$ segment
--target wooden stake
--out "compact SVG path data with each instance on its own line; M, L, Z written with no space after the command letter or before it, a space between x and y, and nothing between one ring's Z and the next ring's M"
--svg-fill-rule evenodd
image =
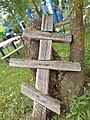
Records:
M36 89L41 91L42 92L46 94L48 94L48 90L49 78L49 70L45 70L37 69L36 79L36 83L35 85ZM52 40L49 41L45 40L44 41L40 40L40 43L39 56L38 60L50 60L51 58L51 53L52 49L51 51L52 45ZM38 103L34 101L33 113L32 118L34 120L46 120L46 108L41 105ZM51 15L44 15L42 18L42 25L41 30L44 31L42 30L47 31L53 31L53 16Z

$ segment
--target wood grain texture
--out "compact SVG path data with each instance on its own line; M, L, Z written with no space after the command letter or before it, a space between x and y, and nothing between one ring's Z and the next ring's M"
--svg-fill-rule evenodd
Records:
M49 96L41 92L30 85L26 84L27 83L22 83L21 86L21 93L27 96L33 100L44 106L49 109L58 114L60 114L60 101Z
M45 70L37 69L36 78L35 88L46 94L48 94L49 74L49 70ZM47 41L47 40L42 41L41 39L40 42L39 55L38 60L50 60L51 58L52 49L51 51L52 48L52 40ZM32 118L34 120L46 120L46 107L45 107L34 101L33 111ZM45 15L42 17L42 21L41 30L44 31L53 31L53 15Z
M23 36L27 38L31 38L37 40L41 40L39 39L46 40L52 40L53 42L64 43L69 43L67 44L71 43L72 39L71 34L67 33L69 34L65 33L58 33L52 32L54 33L49 32L35 31L31 31L27 33L25 31L23 35Z
M77 62L70 62L56 61L49 61L43 60L45 61L41 60L27 60L15 59L11 59L9 64L10 66L21 67L35 68L42 69L48 69L49 71L49 69L53 70L68 71L81 71L81 67L79 63ZM44 70L41 70L41 74L42 72Z
M70 24L70 20L65 20L61 21L59 23L55 23L56 28L57 27L60 27L65 25Z
M43 14L42 19L41 31L47 31L52 32L53 31L52 27L53 29L53 15L44 15Z

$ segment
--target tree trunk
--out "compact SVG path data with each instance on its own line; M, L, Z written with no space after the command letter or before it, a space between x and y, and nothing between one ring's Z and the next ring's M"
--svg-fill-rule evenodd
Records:
M69 1L70 5L70 10L72 10L74 11L71 11L70 22L71 28L71 32L73 37L73 41L70 46L70 61L79 62L81 64L82 70L81 72L66 72L54 71L50 71L50 80L49 89L49 93L51 96L60 100L63 102L64 102L64 109L66 105L67 106L68 106L68 102L67 98L68 96L77 95L81 95L83 87L83 71L84 53L84 32L82 14L82 8L81 4L82 0L74 0L74 2L71 0ZM31 59L38 59L39 43L39 42L32 40L26 40L26 38L24 38L24 44L26 53L30 60ZM26 31L33 30L40 30L41 26L41 19L36 20L35 18L34 20L30 21L29 26ZM61 60L61 59L55 51L53 48L52 55L52 59L55 60ZM32 71L34 80L35 78L36 72L33 68Z
M82 68L81 72L66 72L61 82L61 98L63 102L64 100L65 105L68 105L67 98L68 97L73 96L71 95L76 95L78 96L82 94L83 86L84 82L83 78L84 78L83 70L84 58L84 34L83 19L82 8L82 4L83 0L74 0L74 2L71 0L69 0L70 11L71 15L70 13L70 19L71 33L73 37L73 41L70 46L70 61L77 62L79 62L81 64L81 68Z

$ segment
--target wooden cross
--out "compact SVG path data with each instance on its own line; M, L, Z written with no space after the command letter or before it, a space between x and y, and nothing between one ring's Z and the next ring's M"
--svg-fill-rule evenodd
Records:
M53 15L45 15L42 17L42 21L41 32L35 31L35 33L31 32L33 33L31 35L27 34L24 33L24 37L35 38L39 40L40 39L40 43L39 54L38 60L29 60L11 59L10 62L10 66L22 67L37 68L36 79L35 88L25 83L22 83L21 86L21 92L29 97L34 100L33 112L32 119L33 120L46 120L46 108L50 109L51 110L60 115L60 101L51 97L48 95L49 79L50 69L56 70L67 71L81 71L81 67L79 63L75 62L67 62L55 61L51 61L52 47L52 38L54 42L55 41L58 41L64 43L69 43L72 41L70 40L66 40L67 37L65 35L64 38L62 38L60 36L54 37L57 35L53 34L52 35L53 31ZM39 33L39 36L37 37L37 35L35 35ZM44 32L47 31L49 32ZM52 33L50 33L51 31ZM39 39L38 38L39 37Z

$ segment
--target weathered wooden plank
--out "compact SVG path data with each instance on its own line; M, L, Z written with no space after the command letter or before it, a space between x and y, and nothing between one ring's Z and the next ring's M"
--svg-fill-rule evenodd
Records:
M70 34L68 33L69 34L65 33L58 33L52 32L54 33L49 32L37 31L31 31L28 33L24 32L23 36L26 37L31 38L37 40L41 40L39 39L46 40L51 40L55 42L66 43L70 43L72 40L72 38Z
M22 38L20 36L16 36L16 37L11 38L7 40L0 43L0 48L12 42L13 41L18 40L16 39Z
M21 67L27 67L31 68L46 69L56 70L67 71L81 71L81 67L79 63L77 62L70 62L56 61L47 61L43 60L45 61L39 60L29 60L15 59L11 59L9 64L10 66Z
M30 85L26 84L27 83L22 83L21 86L21 93L27 96L33 100L46 107L47 108L60 115L60 101L51 97L47 95L46 95L40 91L35 89L35 88Z
M21 45L21 46L16 49L15 49L8 54L2 57L1 59L3 60L7 58L16 52L23 48L23 45Z
M36 89L41 91L42 92L46 94L48 94L48 90L49 78L49 70L45 70L37 69L36 79L36 83L35 85ZM38 59L41 60L50 60L51 58L51 52L52 46L51 48L52 42L52 40L47 41L43 40L45 41L40 40L39 56ZM33 113L32 118L34 120L46 120L46 108L34 101ZM42 23L41 30L44 31L53 31L53 15L44 15L42 18Z
M66 20L62 21L58 22L60 23L55 23L56 28L57 27L60 27L65 25L70 24L70 20Z
M43 31L47 31L52 32L53 30L52 31L53 25L53 16L51 15L44 15L42 18L41 30ZM52 18L51 19L51 17L52 17Z

